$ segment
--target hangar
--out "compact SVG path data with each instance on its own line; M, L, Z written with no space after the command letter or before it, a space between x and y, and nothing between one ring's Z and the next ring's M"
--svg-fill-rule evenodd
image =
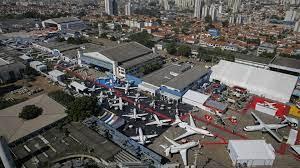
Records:
M84 22L79 19L75 17L63 17L59 18L54 18L43 21L42 20L42 24L43 28L50 27L54 27L58 30L61 31L70 30L79 31L84 30L86 26L85 26Z
M161 60L159 55L152 50L136 42L130 42L110 48L106 49L96 52L89 52L85 53L80 51L78 63L82 66L87 65L91 65L106 69L112 72L116 76L120 78L125 78L127 73L128 74L139 76L143 75L142 73L142 69L145 65L154 64L161 64Z
M247 90L251 93L274 100L285 103L289 101L297 82L297 77L295 76L285 74L268 70L245 65L227 61L221 60L218 64L212 67L212 73L210 77L210 81L216 80L227 85L232 87L237 86L248 89Z

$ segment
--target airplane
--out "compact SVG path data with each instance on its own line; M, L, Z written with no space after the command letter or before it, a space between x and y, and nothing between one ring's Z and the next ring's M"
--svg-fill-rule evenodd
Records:
M114 87L118 89L124 90L125 94L128 94L129 92L129 90L136 89L138 88L136 87L131 87L129 83L126 83L124 87Z
M153 114L155 121L150 122L145 125L157 125L158 126L169 125L169 123L166 123L171 121L171 119L159 120L158 116L155 114Z
M90 92L94 92L103 88L96 88L96 86L94 84L92 88L88 88L89 93Z
M115 107L116 110L118 107L119 110L123 110L123 106L126 105L128 105L128 102L125 102L125 104L120 96L119 98L119 102L117 103L109 103L110 108Z
M108 95L104 95L103 92L104 91L101 91L99 96L97 96L98 100L98 101L101 105L103 103L103 99L108 97Z
M186 133L185 133L178 137L174 139L176 141L189 136L196 134L200 134L204 136L208 136L213 137L214 135L208 131L197 127L195 124L191 114L189 114L190 122L190 126L187 122L183 122L178 116L179 115L175 115L175 122L174 122L170 125L174 125L178 124L178 126L186 130Z
M277 141L282 142L283 139L281 138L273 131L271 130L275 129L278 130L276 129L282 128L288 125L289 124L266 124L253 112L251 112L252 115L259 124L260 125L246 126L244 129L244 131L250 132L252 131L256 131L269 132Z
M170 156L168 155L171 154L178 153L179 152L182 158L184 165L186 166L188 165L187 160L187 150L198 145L199 145L199 141L197 142L193 141L185 143L186 144L181 144L177 143L174 141L170 139L165 136L164 137L165 139L169 141L172 145L168 146L164 145L159 145L166 150L165 151L166 156Z
M149 113L137 114L137 109L135 108L134 107L133 112L134 113L126 115L122 115L122 116L131 118L132 119L139 119L143 116L149 115L147 114Z
M137 102L141 99L147 99L147 97L144 97L140 96L140 93L136 93L135 96L128 96L126 97L132 98L136 101L134 102Z
M293 127L297 127L299 122L298 120L292 117L289 117L285 115L283 115L284 118L285 119L281 121L280 124L288 124Z
M142 130L139 126L138 132L139 130L139 134L138 136L134 136L130 137L132 139L138 141L138 143L142 144L142 145L152 142L149 140L147 140L158 136L157 134L149 135L144 135Z

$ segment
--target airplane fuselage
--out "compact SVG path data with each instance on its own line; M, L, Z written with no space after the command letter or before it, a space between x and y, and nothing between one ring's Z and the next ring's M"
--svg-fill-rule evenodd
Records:
M189 142L178 146L172 145L170 147L170 153L174 153L172 154L176 153L181 152L179 151L184 150L197 146L198 144L198 142Z

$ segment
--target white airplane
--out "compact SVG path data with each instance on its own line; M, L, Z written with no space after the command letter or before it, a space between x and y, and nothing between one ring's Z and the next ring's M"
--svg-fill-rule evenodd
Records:
M131 87L129 83L126 83L124 87L114 87L118 89L124 90L125 94L128 94L129 90L136 89L138 88L136 87Z
M102 91L101 91L99 96L97 96L98 100L98 101L101 105L103 103L103 99L108 97L108 95L104 95Z
M115 109L123 110L123 106L126 105L128 105L128 102L125 102L125 104L120 96L119 98L119 102L117 103L111 103L109 104L110 108L115 107Z
M138 114L137 113L137 109L135 108L134 107L133 112L134 113L126 115L122 115L122 116L131 118L132 119L139 119L144 116L148 115L148 113Z
M259 124L260 125L246 126L244 129L244 131L250 132L252 131L256 131L269 132L277 141L282 142L283 139L277 135L274 131L271 130L275 129L276 129L276 130L284 127L288 125L289 124L266 124L253 112L251 112L252 115Z
M157 134L149 135L144 135L142 130L139 126L138 132L139 130L139 134L138 136L134 136L130 137L132 139L138 141L138 143L142 144L143 145L151 142L149 139L159 136Z
M171 120L172 119L159 120L158 116L155 114L153 114L153 116L155 120L155 121L150 122L145 125L157 125L158 126L169 125L168 121L169 123Z
M284 120L279 123L282 124L288 124L293 127L297 127L299 123L299 120L296 119L292 117L289 117L285 115L282 116L284 116Z
M178 126L186 130L186 133L185 133L178 137L174 139L176 141L189 136L196 134L201 134L201 135L213 137L214 135L210 132L206 130L199 128L196 126L192 117L190 113L189 115L190 121L190 126L187 122L183 122L176 114L175 119L176 117L175 122L174 122L170 125L174 125L178 124Z
M101 90L103 88L96 88L96 86L94 84L92 88L88 88L89 93L90 92L94 92L98 90Z
M147 99L147 97L144 97L140 96L140 93L136 93L135 96L128 96L126 97L132 98L136 101L134 102L137 102L141 99Z
M170 156L168 155L171 154L178 153L179 152L182 158L184 165L186 166L188 165L187 160L187 150L198 145L199 145L199 141L197 142L194 141L183 144L176 143L176 142L164 136L166 140L167 140L173 145L168 146L164 145L159 145L165 149L165 152L166 156Z

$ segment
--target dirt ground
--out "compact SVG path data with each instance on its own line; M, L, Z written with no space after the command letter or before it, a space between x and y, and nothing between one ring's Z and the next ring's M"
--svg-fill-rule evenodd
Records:
M23 94L19 93L8 93L4 95L4 98L23 99L29 99L37 96L43 94L62 89L62 88L56 85L52 85L54 84L52 82L48 82L49 80L45 77L41 76L37 76L34 81L29 81L25 79L16 81L14 84L17 86L19 86L24 87L28 89L28 92L24 93ZM27 93L31 91L37 90L40 88L41 91L33 94L31 95L30 95Z

